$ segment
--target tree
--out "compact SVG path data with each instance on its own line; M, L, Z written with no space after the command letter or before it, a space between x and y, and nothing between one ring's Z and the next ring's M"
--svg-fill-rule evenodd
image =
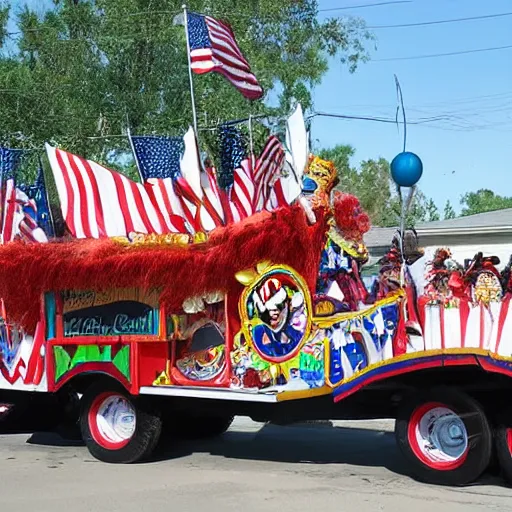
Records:
M440 215L437 207L432 199L428 199L425 204L425 208L426 212L425 219L426 222L439 221L440 219Z
M174 16L182 12L180 0L54 0L55 5L41 17L26 7L17 14L17 28L21 33L11 54L0 53L0 89L2 93L0 143L18 147L40 148L45 141L57 143L71 151L110 163L129 147L123 135L128 118L133 134L180 134L192 122L184 28L173 24ZM288 111L293 101L300 101L306 109L311 105L311 90L328 69L328 56L337 56L352 71L367 58L364 45L372 38L360 19L334 18L319 22L317 2L313 0L251 0L244 2L229 0L193 0L188 3L191 10L227 19L231 23L239 44L264 88L279 99L274 109L261 101L250 103L219 74L214 73L194 78L195 95L200 125L210 125L218 121L246 117L250 114L280 114ZM0 45L5 34L6 11L0 11ZM209 132L202 132L201 141L207 146L211 140ZM107 140L90 137L112 137Z
M445 205L444 210L444 218L445 220L452 219L456 218L456 215L455 211L452 206L450 201L448 200Z
M481 189L475 192L466 193L461 199L462 210L460 215L465 216L486 212L508 208L512 208L512 197L506 197L495 194L493 191L486 189Z
M329 149L323 149L319 151L319 157L325 160L332 161L336 167L340 181L340 188L347 193L355 193L358 189L358 171L351 166L350 160L355 154L355 149L349 145L337 145Z

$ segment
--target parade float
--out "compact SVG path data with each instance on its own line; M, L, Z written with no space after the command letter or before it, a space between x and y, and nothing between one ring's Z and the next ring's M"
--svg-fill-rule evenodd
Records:
M363 240L371 225L357 198L344 193L334 165L310 154L300 106L288 122L286 145L272 135L258 158L238 159L226 186L219 169L199 162L195 129L185 135L176 168L162 175L165 158L151 158L157 140L131 139L143 184L87 160L48 145L46 151L59 197L65 230L57 237L43 237L30 213L31 200L12 186L4 194L14 199L4 201L3 244L0 248L0 293L2 308L0 367L1 417L6 424L23 405L36 403L42 397L54 397L68 416L79 396L78 420L83 439L93 456L105 462L128 463L150 457L162 435L178 443L181 436L212 436L227 431L235 414L282 424L318 419L396 418L396 439L414 474L424 481L445 484L466 484L478 478L490 464L494 450L507 478L512 481L512 423L510 400L512 369L511 263L500 273L497 258L480 254L463 266L452 260L449 248L440 248L432 261L426 261L415 235L402 224L380 264L380 272L369 290L364 286L360 273L369 256ZM411 188L421 176L421 161L405 150L392 163L392 175L398 186Z

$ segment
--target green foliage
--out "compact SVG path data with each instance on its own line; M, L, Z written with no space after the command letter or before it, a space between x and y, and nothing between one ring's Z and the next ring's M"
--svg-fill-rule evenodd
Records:
M495 194L493 191L486 189L481 189L475 192L466 193L461 199L462 210L460 215L465 216L486 212L509 208L512 208L512 197L506 197Z
M4 44L7 34L7 23L9 16L10 9L8 5L7 7L1 8L0 6L0 48L2 48Z
M5 91L0 106L0 144L30 148L41 147L46 140L82 155L112 164L119 161L119 155L129 151L126 139L118 136L124 133L128 118L133 134L180 134L192 123L184 27L173 24L174 17L181 12L181 0L54 0L55 5L41 17L26 7L18 13L17 23L20 33L15 52L0 54L0 89ZM215 73L194 77L195 94L200 125L216 124L220 120L246 117L250 114L280 114L288 111L295 101L300 101L306 109L312 105L311 91L327 70L327 56L337 56L352 71L367 57L364 46L371 38L361 19L339 18L320 22L317 17L318 6L316 0L249 0L191 0L188 4L190 10L227 19L233 27L237 40L268 96L277 98L277 106L272 108L263 102L249 102L220 75ZM203 132L201 139L207 147L215 143L208 132ZM5 27L6 13L2 10L0 14L0 27ZM0 42L5 31L0 28Z
M455 211L452 206L450 201L448 200L444 208L444 219L446 220L456 218L456 214Z
M426 222L439 221L440 219L440 215L437 207L432 199L428 199L425 204L425 220Z

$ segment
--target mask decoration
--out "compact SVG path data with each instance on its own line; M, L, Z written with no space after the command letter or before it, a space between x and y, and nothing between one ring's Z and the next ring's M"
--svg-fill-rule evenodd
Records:
M318 208L322 207L326 208L330 208L330 194L339 181L336 168L333 163L322 159L318 157L310 156L308 168L303 178L303 193L310 203L313 208Z

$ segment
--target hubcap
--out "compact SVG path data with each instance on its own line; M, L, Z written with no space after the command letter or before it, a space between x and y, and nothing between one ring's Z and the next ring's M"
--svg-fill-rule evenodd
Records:
M437 468L452 469L454 464L462 463L468 450L468 436L466 427L461 417L447 407L440 406L426 406L417 410L411 419L412 435L412 447L419 449L417 455L427 464Z
M136 417L134 409L129 401L123 397L118 395L111 395L104 399L100 404L95 415L95 420L98 433L107 443L118 444L124 444L130 440L134 434L136 425Z

